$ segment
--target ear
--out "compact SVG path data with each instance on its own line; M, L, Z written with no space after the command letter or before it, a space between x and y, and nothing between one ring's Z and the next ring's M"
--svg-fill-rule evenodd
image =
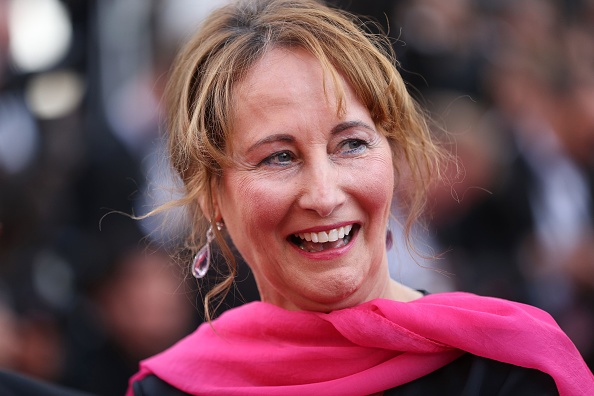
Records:
M202 211L205 217L209 222L213 222L213 220L216 222L220 221L222 217L219 204L219 195L220 193L214 181L211 181L209 190L199 198L199 204Z

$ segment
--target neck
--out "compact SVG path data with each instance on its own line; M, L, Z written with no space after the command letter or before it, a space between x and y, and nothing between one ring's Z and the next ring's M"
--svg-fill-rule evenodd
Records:
M417 299L423 297L423 294L417 290L411 288L407 286L401 284L394 280L390 279L385 291L381 298L389 299L390 300L404 302L409 302Z

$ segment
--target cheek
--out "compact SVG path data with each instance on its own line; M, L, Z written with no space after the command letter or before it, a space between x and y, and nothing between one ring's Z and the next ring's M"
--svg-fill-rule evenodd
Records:
M266 182L256 176L236 174L231 174L224 177L221 195L221 212L232 236L235 241L239 237L252 239L256 243L262 239L253 237L260 234L264 230L274 229L283 215L283 197L282 190L276 185L270 186L271 182Z
M391 204L394 187L394 172L391 158L377 157L368 163L363 176L359 181L360 185L359 189L366 204L371 212L384 215L389 211Z

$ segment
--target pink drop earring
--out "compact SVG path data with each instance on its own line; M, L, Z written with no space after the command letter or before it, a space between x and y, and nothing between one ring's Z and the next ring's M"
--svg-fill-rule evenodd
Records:
M207 273L210 266L211 252L210 246L215 237L213 229L211 224L206 233L206 242L199 250L194 257L192 264L192 273L195 278L200 279L204 277ZM217 222L216 225L219 232L222 228L224 223L220 222Z

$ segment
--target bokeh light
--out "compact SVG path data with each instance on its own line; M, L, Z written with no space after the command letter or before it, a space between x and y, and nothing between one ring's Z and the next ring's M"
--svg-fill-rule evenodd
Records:
M53 66L63 59L69 49L72 38L72 26L67 12L63 4L56 0L12 0L9 5L10 55L16 68L24 72L35 72L47 69Z

